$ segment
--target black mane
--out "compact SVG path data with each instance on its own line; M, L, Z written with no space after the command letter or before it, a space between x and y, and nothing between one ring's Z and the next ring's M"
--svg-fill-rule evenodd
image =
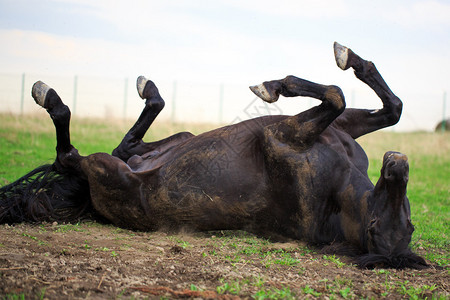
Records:
M429 267L429 266L422 257L418 256L409 249L407 249L402 252L394 254L390 256L386 256L378 254L366 254L356 257L355 261L360 268L365 268L372 269L376 267L388 268L403 269L407 268L422 269Z
M64 169L60 171L55 164L46 164L35 169L14 182L0 188L0 223L40 222L45 221L58 221L73 222L93 212L90 199L89 188L87 181L80 178L80 176L72 173Z

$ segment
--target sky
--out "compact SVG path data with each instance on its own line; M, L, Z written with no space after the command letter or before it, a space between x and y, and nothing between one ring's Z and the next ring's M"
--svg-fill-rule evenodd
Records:
M46 80L60 84L56 77L70 79L67 87L61 87L72 98L69 86L73 88L72 77L89 78L90 84L100 86L102 79L115 81L122 85L122 78L129 78L130 90L136 76L143 75L163 86L169 99L177 99L178 108L194 110L182 120L199 121L204 117L196 117L195 110L209 116L208 121L218 121L217 105L222 105L221 123L248 117L235 110L241 100L244 108L255 99L246 86L291 75L325 84L336 84L342 88L349 104L364 108L379 108L381 103L372 92L349 71L344 72L336 67L332 48L334 40L349 47L365 59L372 60L390 87L404 101L404 112L398 130L431 130L443 116L449 117L448 105L444 108L444 100L450 92L450 1L436 0L363 1L359 0L293 1L289 0L267 1L263 0L169 1L39 0L0 0L0 77L5 84L0 84L0 100L5 103L3 110L12 110L6 103L12 84L5 83L24 74L30 74L27 78ZM296 114L299 108L287 102L295 101L283 99L276 104L279 111L286 114ZM214 106L214 113L208 113L208 94L216 103L220 90L222 103ZM31 88L32 82L26 82L25 90ZM217 85L217 90L207 89ZM84 94L80 89L78 99ZM178 87L175 93L174 81Z

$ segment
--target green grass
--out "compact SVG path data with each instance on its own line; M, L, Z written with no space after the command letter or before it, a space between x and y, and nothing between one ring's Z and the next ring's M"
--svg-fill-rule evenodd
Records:
M265 281L258 277L252 277L252 278L240 280L232 280L228 281L223 278L219 280L220 284L216 288L216 292L220 295L224 294L239 295L242 290L247 290L251 289L256 290L251 296L252 299L297 299L296 295L291 291L289 287L276 288L267 286L265 286ZM192 284L191 287L191 291L196 289L195 285L193 290Z
M450 248L450 134L418 132L410 133L397 133L385 131L370 134L359 139L369 158L370 164L368 174L374 184L379 177L383 154L389 150L396 150L408 155L410 166L410 182L408 188L408 195L411 205L412 219L416 229L412 242L413 248L425 251L427 259L441 265L448 265ZM53 124L44 110L41 115L23 116L0 114L0 186L13 181L36 167L45 163L52 163L55 157L55 134ZM113 120L80 119L74 118L71 124L71 132L72 142L83 155L96 152L111 152L119 143L133 121ZM161 123L156 122L144 139L148 141L161 139L180 131L190 131L194 133L200 133L215 127L214 125L189 125ZM229 241L222 237L220 242L239 249L237 252L243 260L247 254L262 253L264 246L247 237L246 242L237 246L230 236ZM286 255L277 257L280 263L296 263ZM230 260L240 260L236 256Z
M24 296L26 295L23 293L19 293L21 294L7 294L1 298L0 299L7 300L24 300L29 298ZM33 299L44 299L46 290L43 287L38 293Z

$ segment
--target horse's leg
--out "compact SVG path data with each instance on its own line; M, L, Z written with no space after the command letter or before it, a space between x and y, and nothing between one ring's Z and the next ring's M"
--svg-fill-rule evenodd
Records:
M187 132L181 132L162 140L156 142L144 143L142 139L149 128L166 104L160 95L155 84L141 75L137 80L137 89L141 98L146 100L144 109L136 122L123 139L117 148L113 150L112 155L117 157L126 162L131 156L136 155L140 156L149 153L149 154L155 150L161 151L183 140L192 136L192 134Z
M342 92L340 88L332 85L328 86L319 84L292 76L287 76L285 79L269 81L259 85L250 87L253 92L262 99L267 102L276 102L280 94L286 97L306 96L321 100L321 104L297 115L287 118L282 121L266 127L266 135L273 135L276 139L289 144L294 144L299 147L308 147L313 144L318 137L345 109L345 100Z
M356 77L368 85L378 96L382 100L383 108L378 110L348 109L336 120L336 125L351 135L355 139L358 137L376 130L396 124L399 121L402 110L402 103L398 97L392 92L372 62L363 59L357 55L350 49L335 43L334 48L335 56L337 64L341 69L346 70L353 67Z
M55 163L57 168L67 168L80 171L80 159L82 158L79 154L76 148L73 147L70 140L70 133L69 129L71 113L68 107L62 101L56 91L41 81L37 81L33 86L32 91L32 96L37 104L46 109L52 119L55 126L57 143L56 148L57 154L57 158Z
M270 102L277 101L280 94L287 97L302 96L310 96L323 102L319 105L293 116L288 117L264 127L263 141L262 146L263 151L274 200L272 216L275 216L268 222L278 230L297 238L314 241L315 230L311 230L312 220L316 213L314 209L315 204L310 200L316 197L304 197L303 193L308 194L313 184L312 179L315 173L313 157L304 156L320 137L323 132L345 109L345 99L339 87L322 85L288 75L285 79L269 81L250 88L254 93L265 101ZM307 170L312 176L299 175ZM300 212L303 217L299 221L297 212Z
M132 205L140 200L139 195L141 181L137 180L128 166L118 158L104 153L98 153L87 156L81 156L71 144L69 130L70 117L71 113L69 109L53 89L41 82L36 82L31 93L37 104L45 108L50 115L55 125L57 138L57 158L55 164L58 175L56 184L42 187L42 192L47 193L51 203L50 207L64 207L63 214L58 215L55 209L49 209L47 215L56 213L57 220L67 221L87 212L94 212L114 222L112 211L118 215L122 213L138 224L142 218L133 218L133 213L138 204ZM124 217L116 221L127 227L127 222L123 221ZM41 189L37 190L37 194L41 193ZM137 226L130 222L129 226ZM71 195L68 195L68 188ZM66 213L67 209L71 213Z
M154 83L141 75L137 80L137 89L139 94L142 99L145 99L145 106L137 121L124 137L123 139L117 148L113 150L112 155L117 157L125 161L135 154L141 155L143 153L151 151L153 147L143 142L142 139L150 126L164 107L165 103L160 95L158 90Z
M68 222L77 220L84 215L94 213L91 205L88 180L82 166L82 162L85 160L71 144L69 128L71 114L69 109L54 90L39 80L33 86L32 91L32 95L37 104L46 109L53 121L56 131L56 148L57 156L55 162L45 169L45 173L39 172L37 176L33 178L29 177L24 184L17 185L15 189L12 190L12 194L19 194L16 205L20 202L21 220L39 221L46 220L54 220Z

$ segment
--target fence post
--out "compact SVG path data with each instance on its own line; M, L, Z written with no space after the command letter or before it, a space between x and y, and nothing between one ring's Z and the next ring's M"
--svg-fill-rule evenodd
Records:
M24 107L24 101L25 85L25 73L22 74L22 78L21 95L21 101L20 110L20 114L23 115Z
M78 78L77 80L77 75L75 75L74 78L73 95L73 114L76 114L77 95L77 90L78 82L77 84Z
M127 108L127 104L128 88L128 78L125 78L124 89L124 96L123 113L123 119L126 120Z
M446 128L446 91L444 91L443 96L443 112L441 126L441 131L444 132L445 132Z

